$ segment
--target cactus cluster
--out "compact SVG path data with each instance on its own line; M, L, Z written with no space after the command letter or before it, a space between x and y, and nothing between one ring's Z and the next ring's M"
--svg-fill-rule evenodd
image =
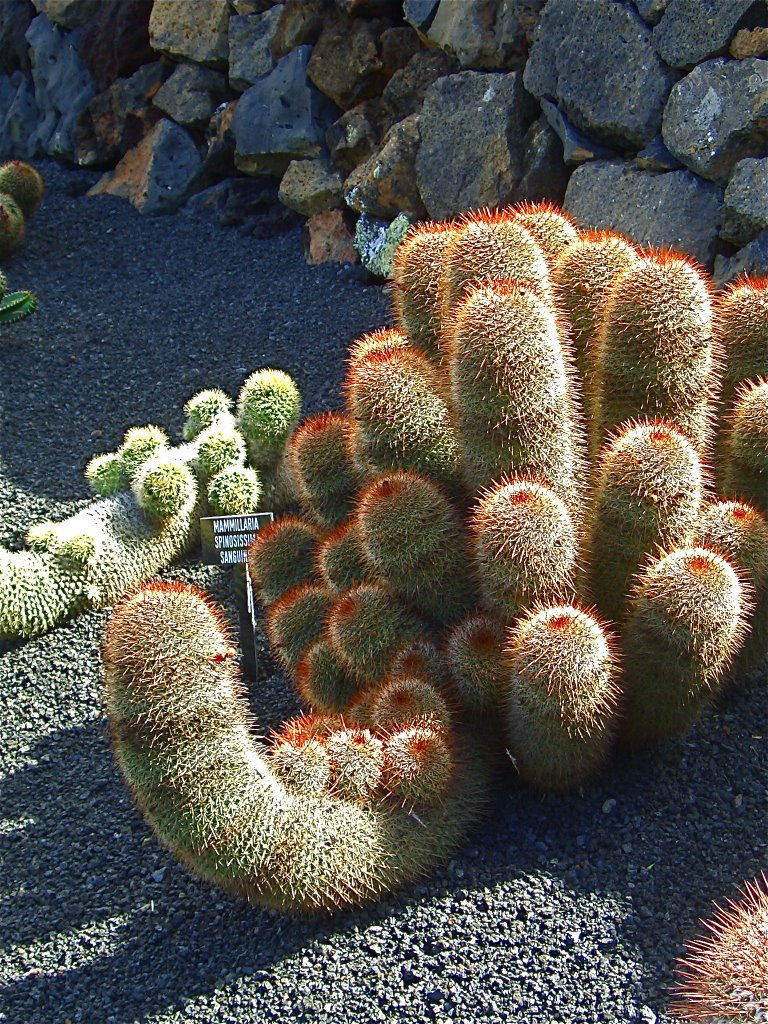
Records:
M243 384L236 410L226 393L210 389L193 396L185 406L184 442L172 447L166 433L156 425L128 429L122 445L114 452L94 456L84 471L95 497L93 502L64 521L38 523L28 531L26 550L13 551L0 547L0 637L37 635L88 608L108 606L184 553L197 540L199 516L252 513L263 506L274 507L276 488L285 489L282 455L300 412L300 397L294 381L280 370L258 370ZM249 460L248 450L269 446L270 459ZM264 431L256 413L271 424Z
M6 256L19 245L24 236L26 222L39 207L44 191L44 181L39 172L29 164L16 160L0 164L0 257Z
M557 792L582 786L600 770L617 742L637 746L672 736L693 723L726 677L764 654L768 597L768 282L746 279L716 298L705 272L680 254L637 247L615 233L582 231L550 205L525 206L414 227L396 255L393 286L396 325L359 338L350 348L342 409L309 418L294 434L285 460L301 506L260 532L249 553L249 576L264 605L269 639L310 714L286 729L266 759L285 787L298 787L299 799L351 799L391 814L393 792L420 818L440 807L453 823L467 817L465 784L478 760L463 738L467 730L507 750L519 776L539 790ZM191 810L184 841L163 824L143 775L123 758L123 768L159 834L206 875L192 831L203 824ZM232 864L224 883L257 899L263 896ZM306 835L297 858L316 861L324 825ZM190 762L169 749L163 768L173 779ZM366 855L368 878L380 872L381 847L375 842ZM130 740L153 748L152 733L137 722ZM333 844L357 858L357 833ZM387 845L386 862L400 866L407 851ZM276 849L289 840L274 832Z

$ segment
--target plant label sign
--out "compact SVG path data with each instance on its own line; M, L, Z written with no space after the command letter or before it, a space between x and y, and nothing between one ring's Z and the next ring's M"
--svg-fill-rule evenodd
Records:
M257 677L255 603L250 577L244 567L247 559L247 548L254 539L259 529L274 521L274 515L271 511L244 515L201 517L200 522L202 553L203 560L206 564L242 567L236 574L243 666L246 674ZM250 640L246 641L246 619L250 626ZM244 609L242 590L244 584Z

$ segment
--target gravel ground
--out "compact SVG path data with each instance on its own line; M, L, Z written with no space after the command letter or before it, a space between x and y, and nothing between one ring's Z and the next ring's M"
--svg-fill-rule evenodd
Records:
M158 846L132 803L111 759L99 699L99 642L107 613L94 611L34 641L0 643L0 1020L6 1024L99 1024L272 1021L456 1021L648 1024L672 1020L665 1012L673 960L711 906L767 865L768 730L765 671L733 688L689 736L641 756L614 761L600 782L582 795L541 801L507 779L485 824L447 867L377 906L327 919L295 920L249 907L191 878ZM142 218L120 200L81 197L90 176L47 165L49 192L24 245L6 269L12 286L36 289L42 309L0 338L0 541L18 544L28 524L44 516L62 517L88 496L81 469L92 453L116 447L127 426L155 421L177 434L183 401L202 386L236 389L248 373L265 364L281 366L297 377L309 412L336 405L344 347L359 333L387 322L387 300L381 288L364 286L353 270L304 266L298 232L263 241L186 216ZM294 700L266 654L252 697L267 726ZM189 561L167 573L206 586L233 609L228 573Z

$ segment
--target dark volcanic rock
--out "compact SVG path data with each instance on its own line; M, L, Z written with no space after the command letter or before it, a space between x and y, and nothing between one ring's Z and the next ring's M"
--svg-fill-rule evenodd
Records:
M150 46L148 25L152 7L152 0L102 0L95 15L86 27L81 41L80 52L92 76L97 89L102 92L118 79L128 77L144 64L153 60L154 53Z
M419 115L413 114L394 125L385 136L381 146L367 161L356 168L344 184L344 195L348 206L360 213L366 213L378 218L391 219L404 212L412 219L422 219L426 211L416 184L415 162L420 140Z
M685 165L703 177L725 183L736 164L746 157L764 157L768 143L768 61L755 58L740 61L718 58L699 65L673 88L664 112L662 135L667 149Z
M683 69L688 68L725 51L740 19L754 4L754 0L670 0L664 13L653 32L654 45L664 61L672 67Z
M157 92L153 101L160 110L178 123L188 127L203 127L207 125L214 112L228 94L226 78L221 72L195 64L179 64Z
M584 225L596 229L609 228L625 234L640 244L669 247L686 253L702 263L712 265L722 206L722 190L715 185L702 181L688 171L674 171L666 173L651 173L637 169L633 164L622 162L592 162L577 168L571 177L565 196L565 208Z
M312 85L307 76L307 67L312 47L300 46L281 60L270 74L247 90L240 98L232 126L236 141L236 166L247 174L273 174L281 177L291 160L317 157L322 154L326 129L336 116L328 100Z
M313 48L307 71L310 79L318 89L345 111L363 100L380 94L389 76L383 60L381 49L381 37L386 28L390 27L388 21L355 19L338 15L327 22Z
M37 13L30 0L5 0L0 6L0 73L9 73L19 69L27 71L29 67L28 47L24 34Z
M561 205L571 173L564 165L563 145L560 139L542 115L529 128L524 138L523 159L523 174L516 192L516 200L535 202L547 199Z
M664 105L677 75L662 62L654 49L652 32L631 7L608 0L549 0L542 14L524 73L525 87L537 97L551 99L576 128L599 140L617 146L635 149L647 144L659 131Z
M438 79L427 91L420 117L421 140L416 159L417 185L428 214L434 219L444 219L462 211L487 205L501 205L513 199L523 173L524 136L537 111L524 89L518 73L487 73L467 71Z
M103 92L93 97L79 117L74 131L75 158L78 164L86 166L112 166L137 144L160 119L162 115L151 101L172 70L168 64L158 61L143 66L128 79L120 79Z
M745 159L736 165L725 189L722 227L720 233L722 238L738 246L744 246L768 227L768 158L761 159Z

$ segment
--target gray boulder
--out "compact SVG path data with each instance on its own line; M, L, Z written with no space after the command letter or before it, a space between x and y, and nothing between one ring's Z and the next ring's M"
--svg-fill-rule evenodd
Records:
M740 19L753 4L755 0L670 0L663 15L653 31L654 43L659 54L668 65L679 69L689 68L725 51Z
M725 190L722 227L720 233L722 238L736 245L744 246L768 227L768 158L758 159L747 158L737 164Z
M0 76L0 110L4 110L5 114L0 124L0 159L14 158L29 159L42 155L43 151L36 133L39 114L32 85L21 71L15 71L11 76Z
M711 265L717 239L723 195L718 186L702 181L688 171L673 171L665 173L651 173L637 169L632 163L622 162L587 162L572 173L566 193L564 206L582 225L595 229L612 229L621 232L640 244L669 247L688 254L703 264Z
M737 162L745 158L764 156L768 145L768 61L756 58L737 60L717 58L699 65L673 87L664 112L662 131L664 142L672 154L686 166L703 177L725 184Z
M729 259L720 255L716 257L714 266L713 279L715 286L719 288L745 274L763 276L768 275L768 229L766 229L751 242Z
M18 69L28 70L29 66L28 48L24 35L36 12L29 0L4 0L0 5L0 73L10 73Z
M654 49L652 31L630 6L607 0L549 0L541 16L524 74L525 88L537 97L553 100L573 126L591 137L619 147L638 148L650 142L659 130L665 102L678 75L663 63Z
M153 103L157 108L179 124L191 127L204 127L228 93L226 77L218 71L195 64L179 64L153 97Z
M243 91L269 73L276 64L270 48L278 29L283 11L282 5L278 5L263 13L247 15L234 16L229 19L229 82L234 90Z
M32 21L26 33L29 45L36 104L39 112L39 122L30 143L30 149L39 148L51 155L74 161L75 145L73 135L78 118L96 92L91 76L80 57L77 48L83 29L68 33L50 22L46 16L41 14Z
M240 98L232 123L236 143L235 164L246 174L272 174L281 177L293 159L310 159L323 154L325 130L339 115L339 111L308 80L307 67L312 47L304 44L282 58L271 73L249 88Z
M403 7L405 20L419 31L426 32L429 28L436 14L440 0L404 0Z
M437 79L426 92L419 123L421 139L416 158L417 186L429 216L434 219L444 219L466 210L487 205L502 205L516 198L516 191L523 174L524 134L538 111L523 89L519 73L486 73L467 71Z

